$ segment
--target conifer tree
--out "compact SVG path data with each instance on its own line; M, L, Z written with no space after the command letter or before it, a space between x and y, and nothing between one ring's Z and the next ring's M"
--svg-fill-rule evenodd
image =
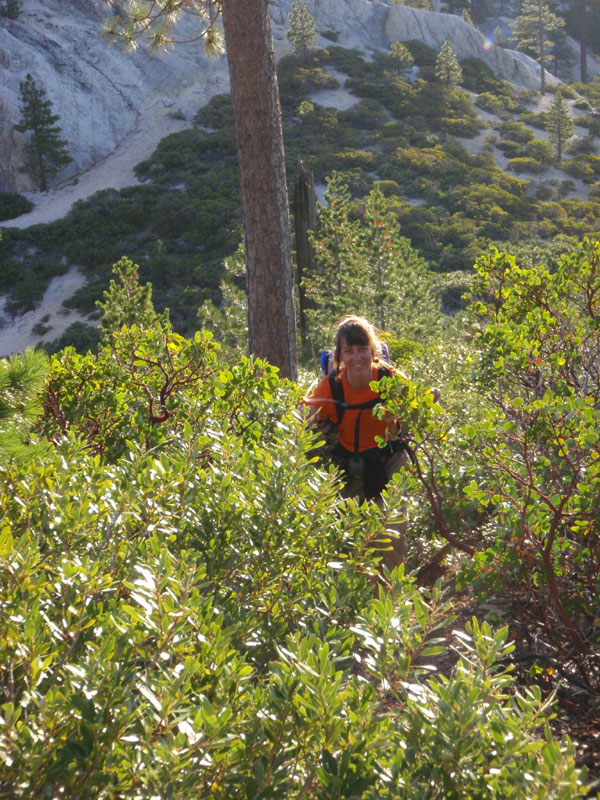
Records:
M328 189L325 195L327 206L319 206L320 224L313 237L317 270L307 281L308 296L319 306L309 312L313 330L320 341L326 340L342 314L357 313L372 320L379 329L410 336L413 331L420 329L425 316L430 320L436 315L431 311L435 306L427 264L412 247L409 240L401 235L399 223L378 185L367 196L363 215L359 219L351 220L354 204L347 187L334 172L328 180Z
M546 116L546 129L550 136L551 142L555 145L557 160L560 166L564 149L566 143L573 134L574 126L567 103L562 97L562 93L559 88L555 94L552 104L549 111Z
M123 325L130 326L134 324L142 328L148 328L158 324L162 327L168 324L169 320L168 309L160 315L155 312L152 300L152 286L149 282L143 286L139 283L138 266L127 258L123 258L113 266L113 273L118 280L111 279L109 289L104 292L104 300L96 303L102 314L101 338L105 341L109 338L111 334L119 331Z
M592 105L596 108L600 108L600 75L596 75L589 84L588 97Z
M318 204L319 225L317 230L309 233L315 256L316 269L314 273L306 276L306 296L314 305L318 305L318 310L314 312L309 310L307 315L312 319L313 327L319 327L316 319L327 319L332 326L342 314L360 311L360 300L363 290L363 276L357 281L358 271L358 246L360 231L359 222L350 220L350 215L354 205L346 183L345 185L335 171L327 180L328 187L324 197L326 204L322 206Z
M496 26L493 31L492 35L492 39L494 43L498 46L505 47L507 46L507 42L506 42L503 28L500 26Z
M293 3L289 17L289 22L290 28L287 35L288 39L292 43L295 54L303 58L307 56L310 51L316 47L315 18L309 12L305 0L298 0Z
M460 15L465 10L469 11L471 5L470 0L443 0L440 4L440 11L451 14Z
M0 358L0 466L10 459L21 461L33 458L43 445L30 446L25 444L25 438L37 416L42 412L40 397L46 375L47 357L42 351L35 351L29 347L24 354L16 354L8 358Z
M0 3L0 17L5 17L14 20L18 18L21 11L19 0L3 0L5 1Z
M224 360L233 362L239 358L239 354L247 350L248 338L246 322L247 318L247 298L243 287L245 279L244 248L242 242L236 252L232 255L224 259L219 288L220 297L217 305L214 300L205 300L198 310L197 317L201 328L210 331L219 343Z
M589 34L588 29L589 25L588 18L588 5L594 0L573 0L572 6L576 5L578 22L577 27L580 56L580 81L587 84L588 76L587 64L588 50L588 38Z
M42 413L40 398L46 374L47 357L44 352L28 349L23 355L17 354L0 360L0 464L11 458L22 461L33 457L38 451L39 447L28 447L25 443L25 438L37 416Z
M389 53L390 60L393 65L396 74L400 74L411 69L414 63L414 58L406 46L400 41L391 42Z
M550 38L552 43L551 48L553 74L558 77L567 81L571 80L572 72L576 62L576 56L575 52L569 43L569 38L566 32L563 28L558 28L551 33Z
M388 210L386 200L380 188L376 187L369 194L366 201L364 219L366 226L362 236L361 249L364 260L366 284L369 288L369 297L373 317L379 330L388 330L397 288L400 283L397 244L399 237L399 225L395 216Z
M432 11L433 9L433 5L431 0L392 0L392 5L399 4L414 8L421 10Z
M455 52L450 42L446 41L442 46L435 63L435 73L439 80L449 89L453 89L460 85L462 78L462 70L460 66Z
M60 117L52 113L52 104L50 100L45 99L46 91L37 87L31 74L27 74L25 81L20 83L21 101L21 120L14 128L21 133L32 132L25 146L27 161L22 171L32 174L38 182L41 191L48 191L48 179L59 173L62 168L72 161L66 147L67 143L60 138L60 127L55 124Z
M546 87L545 76L545 63L546 55L551 44L547 37L549 33L563 26L564 20L552 12L546 0L522 0L521 12L517 17L513 26L513 38L518 48L534 56L540 64L540 91L544 96Z
M361 295L365 315L372 319L380 330L390 331L394 328L407 332L424 306L427 310L427 314L431 315L434 304L427 275L427 264L412 247L408 239L401 236L400 226L394 213L389 210L389 202L377 184L367 196L360 243L360 271L363 287Z

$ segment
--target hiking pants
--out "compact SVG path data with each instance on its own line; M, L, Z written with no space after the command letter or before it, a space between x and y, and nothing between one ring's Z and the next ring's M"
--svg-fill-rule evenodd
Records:
M375 544L376 549L381 549L383 562L390 570L397 566L404 561L406 552L406 518L399 522L390 525L382 534ZM405 449L387 455L384 459L384 464L389 480L395 472L399 472L402 467L406 467L411 462ZM362 478L350 477L346 485L345 494L350 497L354 497L361 501L366 499ZM383 501L380 495L375 501L379 507L383 508ZM405 503L403 503L401 510L405 517Z

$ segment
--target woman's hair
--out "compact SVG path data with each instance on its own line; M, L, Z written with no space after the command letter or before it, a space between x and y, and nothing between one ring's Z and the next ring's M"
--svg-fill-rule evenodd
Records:
M381 346L374 328L366 319L354 316L345 316L338 325L335 336L333 360L333 370L338 372L341 361L341 357L342 339L349 345L360 345L358 346L370 345L372 353L372 357L375 362L381 360Z

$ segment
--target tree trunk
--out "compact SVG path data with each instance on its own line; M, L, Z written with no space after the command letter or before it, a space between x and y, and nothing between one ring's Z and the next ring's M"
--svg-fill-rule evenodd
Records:
M297 375L297 357L290 224L279 98L267 0L220 0L228 59L238 155L247 278L249 345L249 352L279 367L281 375L295 380Z
M579 21L580 43L580 79L582 83L587 82L587 33L586 10L586 0L579 0Z
M35 150L35 158L37 162L37 175L39 182L41 192L46 192L48 188L46 171L41 143L41 132L39 126L35 125L33 130L33 134L32 138L34 142Z
M306 295L302 280L308 272L315 269L314 252L309 240L309 231L315 229L317 223L313 173L305 168L301 160L298 165L298 176L294 193L294 224L299 310L299 324L302 343L306 344L307 336L306 311L307 306Z
M540 62L541 84L540 90L542 95L545 95L545 34L543 23L543 13L542 4L543 0L538 0L538 23Z

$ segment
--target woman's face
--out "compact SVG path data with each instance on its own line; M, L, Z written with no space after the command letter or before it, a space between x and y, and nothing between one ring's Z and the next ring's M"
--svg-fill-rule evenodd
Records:
M372 380L372 367L373 353L369 344L363 345L349 345L343 337L341 343L340 358L343 365L348 382L352 388L359 389L366 388Z

